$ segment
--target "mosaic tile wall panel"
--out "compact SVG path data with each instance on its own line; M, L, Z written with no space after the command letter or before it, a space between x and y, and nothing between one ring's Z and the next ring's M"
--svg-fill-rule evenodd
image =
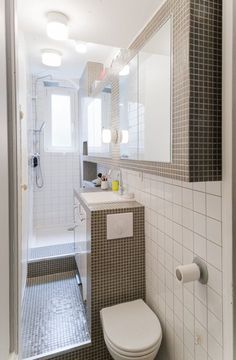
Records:
M91 291L92 295L91 310L91 329L92 345L86 348L82 348L73 352L53 357L50 359L63 360L110 360L111 358L104 343L102 330L100 320L100 310L104 307L127 301L130 301L139 298L145 298L145 250L144 227L144 207L140 206L136 208L132 208L95 211L91 211ZM130 212L132 211L134 215L134 237L115 240L106 241L106 214Z
M188 182L211 181L221 180L221 76L222 8L221 0L200 1L190 0L167 0L133 43L130 47L129 57L119 59L120 63L126 62L140 50L145 43L163 24L172 14L173 20L173 101L172 106L173 110L172 127L172 163L163 163L127 160L120 160L120 152L119 145L115 144L112 148L112 159L93 157L85 157L85 159L110 166L116 166L171 178ZM119 129L119 89L117 75L113 75L112 79L112 129Z
M57 273L67 272L72 271L77 269L76 264L74 256L66 256L60 258L40 260L38 261L34 261L28 262L28 278L31 278L41 276L49 275Z

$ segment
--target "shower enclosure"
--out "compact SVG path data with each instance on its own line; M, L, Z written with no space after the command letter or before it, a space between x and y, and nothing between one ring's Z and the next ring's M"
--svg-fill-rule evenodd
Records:
M33 216L33 221L30 238L28 256L29 260L53 257L72 254L74 253L74 238L73 227L74 223L73 204L73 189L79 187L79 155L77 145L78 129L77 102L78 90L75 83L70 80L55 80L48 74L44 76L33 78L32 117L32 126L33 130L29 132L31 137L29 143L31 143L29 169L29 175L31 179L31 186L30 190L32 199L31 209Z

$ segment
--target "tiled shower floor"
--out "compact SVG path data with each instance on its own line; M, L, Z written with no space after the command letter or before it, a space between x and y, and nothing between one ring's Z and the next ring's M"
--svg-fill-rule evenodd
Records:
M88 343L90 341L90 337L86 319L86 314L80 290L75 277L75 271L70 272L61 273L33 278L28 279L23 302L22 325L22 355L23 359L37 357L38 355L51 353L61 351L66 348L75 347Z

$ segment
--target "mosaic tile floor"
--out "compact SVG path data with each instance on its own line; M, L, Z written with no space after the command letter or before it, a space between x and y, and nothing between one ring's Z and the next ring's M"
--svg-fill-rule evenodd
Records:
M74 243L72 242L73 243L61 244L54 245L48 246L38 247L32 248L30 249L29 260L39 259L52 257L54 256L67 255L74 254Z
M22 358L24 359L47 353L56 352L68 347L76 347L86 342L90 341L90 337L87 325L85 310L80 290L77 284L74 271L28 279L23 302L22 325Z

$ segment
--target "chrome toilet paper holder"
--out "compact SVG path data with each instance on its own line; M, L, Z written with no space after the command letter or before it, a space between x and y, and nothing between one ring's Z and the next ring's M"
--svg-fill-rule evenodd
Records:
M193 260L193 263L197 264L200 270L200 277L198 281L202 284L207 284L208 280L208 271L206 263L199 257L195 257Z
M208 271L206 263L200 258L200 257L196 256L191 264L179 265L176 269L176 276L179 281L183 283L186 283L198 280L201 284L207 284L208 280Z

